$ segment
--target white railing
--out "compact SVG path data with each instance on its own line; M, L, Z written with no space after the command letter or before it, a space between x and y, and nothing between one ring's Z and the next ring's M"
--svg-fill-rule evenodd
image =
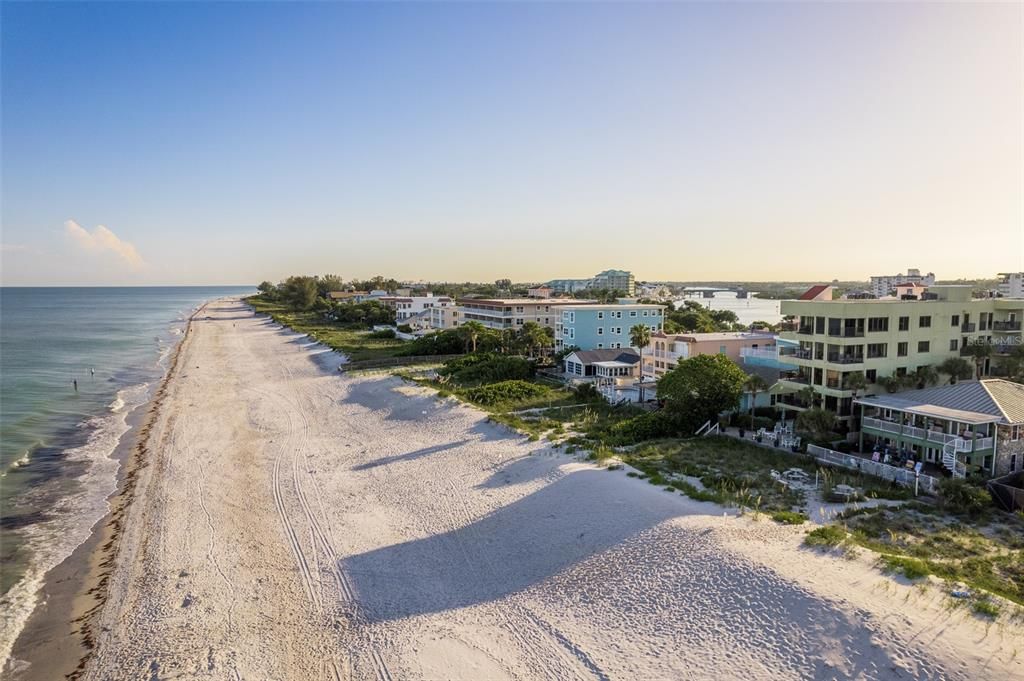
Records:
M985 437L974 440L974 451L989 449L993 447L994 443L994 437Z
M930 430L927 434L927 440L931 442L935 442L940 444L944 444L957 438L956 434L948 434L937 431Z
M865 417L863 420L863 425L867 427L886 432L897 434L901 432L900 424L871 417Z
M747 347L741 348L739 353L741 357L747 357L763 359L777 359L779 355L776 345L771 347L761 348L757 348Z
M925 430L921 428L912 426L903 426L902 434L911 437L918 439L925 439Z
M859 472L886 480L893 480L898 484L908 487L913 487L916 478L920 491L930 494L936 493L939 480L931 476L923 474L917 475L913 470L891 466L886 464L824 448L817 445L809 444L806 451L813 456L819 462L859 471Z

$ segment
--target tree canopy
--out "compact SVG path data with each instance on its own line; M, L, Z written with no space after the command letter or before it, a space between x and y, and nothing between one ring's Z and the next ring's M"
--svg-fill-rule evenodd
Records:
M694 432L706 421L716 419L721 412L737 408L747 375L725 355L700 355L681 361L659 380L657 390L658 398L665 401L665 409L677 420L680 432Z

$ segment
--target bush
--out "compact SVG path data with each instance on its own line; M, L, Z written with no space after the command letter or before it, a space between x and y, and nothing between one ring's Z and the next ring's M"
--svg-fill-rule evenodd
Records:
M458 334L456 329L448 329L420 337L410 342L401 354L405 356L460 354L465 351L465 344L463 340Z
M601 397L600 393L595 385L591 383L580 383L575 389L575 393L578 400L583 401L593 401Z
M370 338L379 339L394 339L396 336L394 329L387 328L376 331L371 332L369 335Z
M920 559L891 555L881 555L880 561L885 571L901 573L908 579L918 579L929 575L931 571L926 563Z
M733 411L729 420L729 425L733 427L740 427L749 430L763 428L770 431L774 428L776 421L775 419L763 416L755 416L753 420L753 427L749 412L739 412Z
M789 511L780 511L772 514L772 519L783 524L800 525L807 521L808 517L802 513Z
M976 614L994 619L997 618L1000 613L1000 609L999 605L988 598L980 598L972 603L972 611Z
M973 516L979 515L991 506L992 500L988 491L961 479L949 478L940 482L939 489L939 499L942 506L952 513Z
M483 405L492 405L505 402L514 402L542 396L550 391L547 387L520 380L508 380L467 390L465 394L468 399Z
M847 534L844 528L837 526L824 526L811 531L804 540L804 544L815 547L822 546L829 547L833 547L837 546L845 541Z
M399 332L406 333L410 333L413 331L412 327L408 324L402 324L397 327Z
M651 439L671 436L677 433L675 422L670 416L660 411L655 412L649 412L615 423L609 430L610 440L615 444L624 445Z
M535 365L529 360L519 357L505 356L492 353L473 353L448 361L438 373L442 375L449 376L452 381L462 384L481 383L492 383L501 381L524 380L531 378L535 372Z

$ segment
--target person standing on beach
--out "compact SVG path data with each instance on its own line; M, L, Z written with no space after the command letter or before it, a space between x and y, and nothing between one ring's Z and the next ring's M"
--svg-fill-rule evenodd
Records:
M90 368L90 372L91 376L95 377L95 370L94 368Z
M77 381L78 380L73 378L72 381L75 392L79 391L78 390L78 386Z

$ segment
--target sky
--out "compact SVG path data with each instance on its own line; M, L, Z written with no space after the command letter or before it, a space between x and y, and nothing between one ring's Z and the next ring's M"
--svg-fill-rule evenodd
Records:
M0 172L0 282L6 285L252 284L300 273L436 281L534 281L591 275L606 268L630 269L641 280L859 280L916 267L946 279L1024 270L1024 11L1022 3L125 3L1 3L0 8Z

